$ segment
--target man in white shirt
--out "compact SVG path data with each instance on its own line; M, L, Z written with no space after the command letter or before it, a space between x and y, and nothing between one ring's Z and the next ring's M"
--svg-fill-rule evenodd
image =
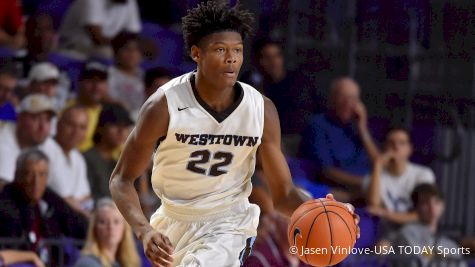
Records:
M88 215L88 211L92 210L92 202L89 183L87 177L87 170L86 163L82 155L76 148L80 142L85 140L88 122L88 118L86 110L82 107L77 106L73 106L64 110L58 122L57 133L52 143L52 148L49 156L53 157L50 163L50 169L48 181L48 186L59 195L74 209L84 215Z
M386 133L385 144L385 149L383 154L375 160L371 175L364 180L363 185L365 192L366 190L369 208L369 212L385 220L398 225L416 221L418 217L415 211L413 211L413 204L411 200L411 193L418 184L427 183L433 184L435 181L435 176L433 172L430 168L409 162L409 159L412 153L412 147L409 134L404 128L395 128Z
M60 48L66 50L83 59L94 55L108 58L112 58L112 51L110 47L110 42L119 32L124 31L138 33L141 29L140 18L136 0L76 0L71 6L66 15L59 30L60 38Z
M51 140L47 138L50 135L52 118L55 114L53 103L45 94L31 94L24 98L21 102L17 110L18 116L16 125L11 125L1 128L0 133L0 184L13 181L15 170L15 162L22 149L37 146L42 150L46 151L51 148Z

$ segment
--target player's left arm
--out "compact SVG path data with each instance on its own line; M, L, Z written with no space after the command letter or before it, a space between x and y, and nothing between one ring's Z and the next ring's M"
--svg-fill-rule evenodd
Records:
M264 128L261 143L257 151L258 161L260 162L270 190L275 209L290 217L295 209L296 209L309 198L298 192L292 181L290 171L285 158L281 150L281 139L279 119L277 111L274 105L270 99L264 97Z

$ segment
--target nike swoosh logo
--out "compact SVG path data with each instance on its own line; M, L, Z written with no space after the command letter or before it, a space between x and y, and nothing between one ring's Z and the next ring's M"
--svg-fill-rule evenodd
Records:
M302 239L301 230L299 228L295 228L294 230L293 237L293 245L296 246L296 240L297 236L300 236Z
M189 108L190 107L186 107L182 108L178 107L178 111L181 111Z

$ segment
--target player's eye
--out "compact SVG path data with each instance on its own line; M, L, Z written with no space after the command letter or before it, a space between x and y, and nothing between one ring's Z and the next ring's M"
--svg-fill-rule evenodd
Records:
M225 52L225 49L221 47L222 48L217 48L216 51L221 53Z
M235 48L234 51L236 53L241 53L242 49L240 48Z

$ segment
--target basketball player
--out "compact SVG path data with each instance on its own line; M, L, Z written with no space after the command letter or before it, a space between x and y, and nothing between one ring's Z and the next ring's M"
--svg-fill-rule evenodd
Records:
M243 40L250 32L253 19L251 14L236 7L230 9L222 0L199 5L183 18L183 34L192 59L197 63L197 70L175 78L158 89L146 102L142 108L137 124L128 138L123 152L111 177L110 188L114 200L144 246L145 254L155 266L239 266L250 251L258 223L259 207L248 203L248 198L252 188L250 180L257 157L267 177L275 207L288 216L306 200L293 185L287 163L280 149L280 127L275 105L249 85L237 82L237 77L243 61ZM143 173L156 146L158 140L160 143L153 156L152 185L162 204L148 222L141 210L138 197L133 182Z

